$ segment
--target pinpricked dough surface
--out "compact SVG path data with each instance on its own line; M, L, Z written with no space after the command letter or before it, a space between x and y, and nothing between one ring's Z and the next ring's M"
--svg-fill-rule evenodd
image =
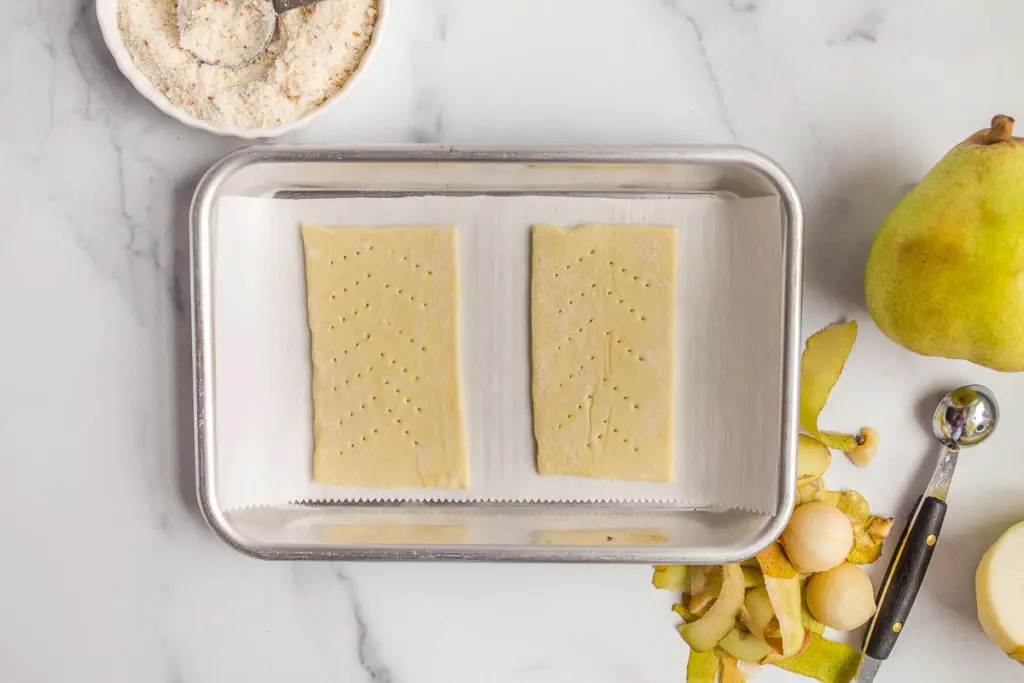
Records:
M538 451L538 471L543 475L567 475L626 480L671 481L674 468L673 436L675 229L667 227L589 225L567 229L539 226L533 228L532 313L533 412Z
M460 380L457 255L456 232L453 228L424 227L392 228L327 228L303 225L309 320L312 347L314 424L314 482L385 488L412 487L466 488L469 481Z

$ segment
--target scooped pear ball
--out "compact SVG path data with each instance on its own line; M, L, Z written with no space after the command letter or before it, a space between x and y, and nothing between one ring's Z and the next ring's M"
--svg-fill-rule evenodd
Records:
M788 557L799 572L807 574L829 570L841 564L852 549L854 540L852 527L848 518L836 508L825 503L816 501L797 506L780 539Z
M847 631L855 629L867 622L875 612L876 608L871 580L862 568L856 565L845 562L830 570L815 574L808 580L806 590L806 600L808 609L815 618L827 626L839 631Z

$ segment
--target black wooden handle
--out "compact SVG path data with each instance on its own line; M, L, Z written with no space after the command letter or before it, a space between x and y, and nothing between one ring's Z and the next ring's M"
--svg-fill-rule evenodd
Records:
M888 657L901 632L921 586L932 556L948 505L941 499L926 496L918 505L916 514L906 525L893 555L877 598L878 604L877 614L865 636L864 653L876 659L883 660Z

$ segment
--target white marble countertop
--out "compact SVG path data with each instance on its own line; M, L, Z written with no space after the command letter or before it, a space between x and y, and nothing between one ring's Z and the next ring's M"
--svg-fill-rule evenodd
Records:
M672 628L671 598L649 587L649 567L271 564L241 557L213 537L197 514L192 485L186 206L199 173L238 143L194 132L161 115L117 73L100 40L90 0L0 2L0 208L0 358L0 538L0 679L7 681L375 681L379 683L520 682L658 683L683 680L687 650ZM582 143L735 142L767 152L791 173L803 195L808 216L804 333L845 315L862 321L861 339L825 418L841 429L873 424L887 440L876 464L864 472L837 462L830 483L856 487L901 524L937 455L921 422L937 391L967 380L986 382L998 392L1007 418L994 439L960 465L943 536L921 597L881 681L1021 680L1022 671L985 640L975 620L972 574L984 548L1010 523L1024 518L1024 476L1015 447L1024 440L1024 380L959 363L913 357L882 338L864 311L860 276L873 230L908 184L915 182L946 149L1000 111L1024 116L1024 96L1013 70L1024 58L1024 4L1011 0L982 0L968 9L959 0L856 1L690 0L393 0L390 35L357 95L293 140L325 142ZM774 669L758 680L792 680Z

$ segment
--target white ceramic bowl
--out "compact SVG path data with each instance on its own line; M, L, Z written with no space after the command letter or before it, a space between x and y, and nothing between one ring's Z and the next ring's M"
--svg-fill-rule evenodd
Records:
M388 0L377 0L378 16L370 42L359 64L339 91L321 105L301 118L279 126L259 129L252 129L218 126L191 116L187 111L171 103L136 66L126 48L117 20L118 0L96 0L97 18L105 41L119 69L138 91L165 114L189 126L219 135L251 139L277 137L303 127L321 115L331 106L350 92L357 83L361 81L373 54L379 46L389 4Z

